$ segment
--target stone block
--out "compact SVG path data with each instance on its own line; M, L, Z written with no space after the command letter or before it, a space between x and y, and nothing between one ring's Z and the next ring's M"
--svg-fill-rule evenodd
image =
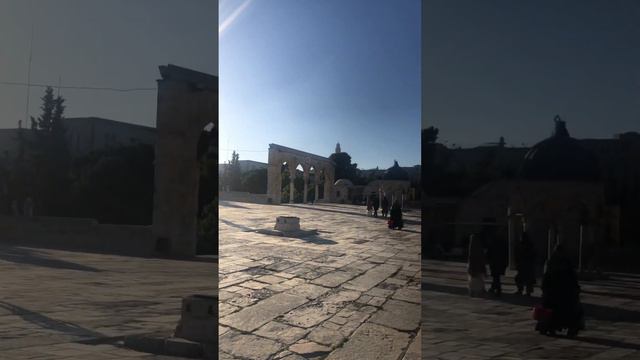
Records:
M175 336L181 338L202 343L215 342L218 337L218 325L217 321L218 313L218 300L216 297L203 295L191 295L183 299L182 306L182 311L181 318L175 332Z
M295 232L300 231L300 217L282 216L278 216L276 219L276 224L274 229L283 232Z

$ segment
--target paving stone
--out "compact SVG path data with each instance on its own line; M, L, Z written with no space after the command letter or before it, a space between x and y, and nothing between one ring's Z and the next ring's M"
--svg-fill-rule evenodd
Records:
M340 344L345 338L340 332L335 329L328 328L323 325L318 327L311 331L306 338L317 343L325 345L333 348Z
M250 332L273 320L277 317L307 302L307 300L303 297L280 293L264 300L255 305L245 308L233 314L220 318L220 323L240 330Z
M347 272L338 270L339 271L334 271L321 276L313 280L312 279L312 283L317 284L322 286L334 288L353 278L355 276L351 273Z
M331 348L311 341L302 340L302 341L290 346L289 350L293 352L301 355L306 358L312 357L316 357L327 353L331 351Z
M252 281L247 281L239 284L240 286L245 287L251 289L262 289L268 286L269 284L261 282L250 280Z
M410 337L408 334L378 325L368 323L361 326L345 344L330 354L325 360L359 360L363 359L374 360L397 360L409 343Z
M231 331L221 337L219 342L220 350L236 357L240 357L245 359L260 360L266 360L283 348L283 345L268 339L253 335L242 334L234 331Z
M305 328L309 328L318 325L333 315L328 312L326 308L321 305L309 305L311 306L300 307L289 312L282 317L282 321L297 326Z
M389 300L384 304L383 308L372 316L371 321L374 323L405 331L409 331L418 329L420 325L420 320L421 312L420 305L394 300Z
M218 306L219 316L222 317L223 317L234 312L240 308L227 304L221 302Z
M420 331L417 334L414 338L409 346L409 347L402 360L420 360L422 359L421 348L421 341L422 335ZM504 360L506 359L501 359Z
M255 330L255 334L268 338L272 339L285 344L292 344L305 336L309 331L309 330L273 321L265 325L256 331Z
M310 300L315 299L329 291L329 289L325 287L320 286L307 283L305 284L299 285L295 287L288 291L288 293L293 295L302 296Z
M271 275L266 275L257 278L257 281L269 284L276 284L287 280L287 279L282 277Z
M355 290L362 291L366 291L372 288L383 281L387 278L394 274L399 268L393 265L387 265L383 264L369 270L362 275L359 276L354 279L349 281L343 285L345 288Z
M406 288L403 288L398 290L393 294L392 298L396 300L399 300L419 304L421 301L421 295L419 290L410 289Z

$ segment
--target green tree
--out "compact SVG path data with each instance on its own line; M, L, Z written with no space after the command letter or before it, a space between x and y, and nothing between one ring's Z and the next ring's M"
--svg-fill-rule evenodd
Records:
M263 169L258 169L249 171L242 175L242 190L250 193L259 194L266 194L267 190L267 168Z
M31 138L28 144L29 154L31 158L30 164L35 174L35 180L31 191L35 197L36 205L40 204L43 212L47 215L63 216L67 214L69 202L67 198L70 194L71 177L71 159L67 144L63 122L63 117L66 106L64 104L65 100L60 96L54 97L52 88L48 86L42 99L41 114L37 119L31 118Z
M223 173L223 187L229 188L232 191L239 191L242 189L241 176L241 172L239 160L239 154L235 151L233 151L231 159L226 166Z
M128 146L98 151L79 159L75 163L77 177L73 189L74 216L94 218L101 222L119 224L148 225L152 224L154 176L154 151L153 146L142 144Z
M423 144L432 144L436 143L438 137L439 129L432 126L429 127L423 130L422 135L422 140Z
M351 158L349 154L345 152L331 154L329 158L335 163L335 179L347 179L355 183L359 183L360 181L359 173L356 163L351 164Z

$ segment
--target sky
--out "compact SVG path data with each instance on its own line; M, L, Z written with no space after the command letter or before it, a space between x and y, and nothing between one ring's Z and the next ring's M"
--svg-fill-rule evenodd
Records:
M640 2L631 0L575 0L571 1L543 0L514 1L510 0L425 0L423 11L423 101L422 126L434 126L440 129L439 140L463 147L495 142L503 135L509 145L533 144L552 134L554 116L558 114L566 121L570 134L578 138L611 138L614 134L629 131L640 131Z
M66 99L66 117L94 116L154 127L157 102L156 80L160 78L158 66L170 63L211 74L218 75L218 52L216 30L218 15L217 1L207 0L22 0L0 0L0 82L18 82L26 83L31 35L33 26L33 40L31 74L31 83L71 86L126 88L149 88L153 90L136 92L122 92L61 89L59 94ZM15 128L19 119L24 119L27 93L27 87L0 84L0 128ZM39 114L44 88L31 87L29 113L36 118Z
M269 1L247 0L221 0L219 33L220 59L220 162L230 159L232 150L238 150L240 160L267 161L269 143L274 143L328 157L340 141L342 151L348 153L361 169L391 167L395 158L403 167L420 164L420 103L421 99L420 64L420 0L389 1L385 0L273 0Z

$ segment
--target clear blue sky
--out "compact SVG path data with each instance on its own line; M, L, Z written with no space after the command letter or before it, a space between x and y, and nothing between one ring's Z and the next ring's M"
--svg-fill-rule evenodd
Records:
M420 163L420 16L420 0L391 1L387 0L288 0L266 1L222 0L220 4L220 161L231 158L231 150L238 150L240 158L266 162L268 143L276 143L328 157L334 150L336 142L340 142L343 151L348 152L360 168L389 167L396 158L402 166L412 166Z
M159 76L158 65L170 63L217 75L218 65L216 29L218 14L217 1L207 0L0 0L0 81L26 82L31 28L35 24L31 82L54 84L62 77L62 85L128 88L133 87L155 88ZM121 93L63 89L60 94L66 98L66 116L98 116L126 122L155 126L156 102L157 91ZM25 117L26 87L0 85L0 128L16 127L18 120ZM33 117L38 115L44 88L31 88L30 113Z
M528 0L524 1L502 0L483 1L471 0L426 0L424 4L424 100L423 126L433 125L440 128L440 139L466 146L495 141L503 135L508 144L534 143L550 135L553 125L553 117L558 113L566 120L570 133L575 137L609 138L615 133L640 130L640 1L609 0Z

